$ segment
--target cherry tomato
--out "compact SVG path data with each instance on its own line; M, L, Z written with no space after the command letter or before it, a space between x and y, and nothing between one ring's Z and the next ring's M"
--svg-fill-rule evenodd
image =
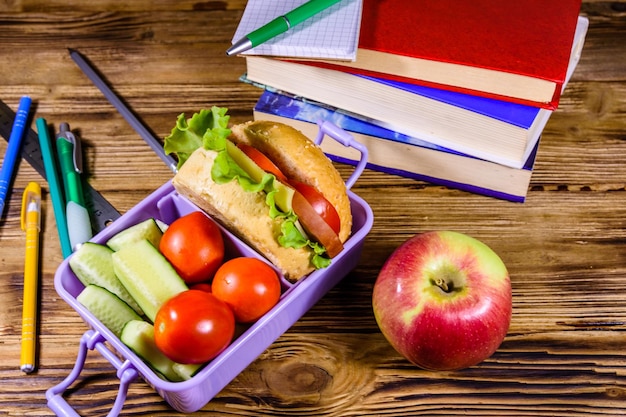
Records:
M199 290L204 291L211 293L212 292L211 288L211 284L207 282L202 282L200 283L194 284L189 287L189 289Z
M340 222L340 218L334 206L319 192L314 187L304 183L294 181L290 181L290 185L303 195L306 200L312 205L314 209L335 232L337 234L339 234L341 225Z
M230 344L235 332L235 321L233 313L229 306L210 293L198 290L187 290L169 299L157 312L154 323L154 331L155 343L161 352L176 363L197 364L206 362L214 358Z
M215 274L212 284L212 292L215 296L228 304L233 311L236 321L240 323L250 323L256 321L277 303L281 294L281 285L277 272L264 262L255 258L242 257L231 259L223 264Z
M257 149L251 146L244 143L238 143L237 146L253 161L262 169L266 172L273 174L278 180L286 184L288 180L284 174L280 170L267 156Z
M172 265L187 285L210 280L223 261L224 255L224 244L221 232L217 224L201 211L195 211L177 219L168 226L160 241L159 249Z

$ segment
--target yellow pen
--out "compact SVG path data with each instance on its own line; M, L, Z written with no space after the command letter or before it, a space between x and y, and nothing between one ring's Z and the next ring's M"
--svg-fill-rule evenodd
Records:
M30 182L24 191L22 200L21 221L21 227L26 233L23 302L21 352L20 367L23 372L30 373L35 369L36 331L37 300L39 267L39 237L41 217L41 186L35 182Z

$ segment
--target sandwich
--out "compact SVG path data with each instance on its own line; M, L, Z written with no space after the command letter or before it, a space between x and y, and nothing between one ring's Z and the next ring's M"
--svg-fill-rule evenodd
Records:
M253 121L228 127L227 109L214 107L194 114L189 120L181 113L170 135L165 138L164 150L178 157L178 170L171 182L176 190L275 265L289 281L295 282L315 270L327 267L343 249L343 244L350 235L352 227L351 207L345 184L341 176L319 146L293 127L281 123L266 121Z

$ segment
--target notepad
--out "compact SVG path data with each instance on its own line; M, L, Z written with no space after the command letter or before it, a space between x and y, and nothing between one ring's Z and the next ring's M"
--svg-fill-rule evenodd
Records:
M356 59L360 27L363 0L343 0L278 36L262 44L243 53L249 55L262 55L267 56L328 59L351 61ZM249 0L244 11L238 27L233 37L233 43L259 27L301 5L308 0Z

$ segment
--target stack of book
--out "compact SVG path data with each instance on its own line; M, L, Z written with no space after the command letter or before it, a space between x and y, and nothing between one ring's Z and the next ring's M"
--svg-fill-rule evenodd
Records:
M470 2L443 0L437 2L393 0L343 0L362 6L356 59L293 56L259 55L252 49L245 55L247 71L242 79L265 89L254 109L256 119L269 119L291 124L310 136L314 136L319 118L328 119L347 130L368 147L370 168L522 203L526 197L541 134L579 60L588 26L588 19L579 16L580 0L502 2L495 0L477 0ZM342 145L327 140L322 143L323 150L336 161L354 163L357 156Z

